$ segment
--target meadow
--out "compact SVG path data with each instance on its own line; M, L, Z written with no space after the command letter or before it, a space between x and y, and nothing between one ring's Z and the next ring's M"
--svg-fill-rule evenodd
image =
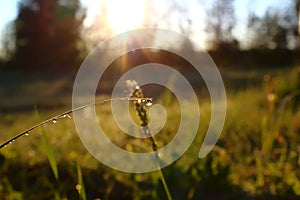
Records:
M180 159L161 170L163 174L173 199L299 199L300 195L300 111L299 107L300 91L300 68L256 69L225 69L221 71L224 79L227 95L227 115L222 134L212 152L203 159L198 159L198 152L207 129L210 117L210 101L208 97L199 97L201 112L201 117L197 136L193 143ZM0 199L136 199L168 199L161 178L160 171L141 174L133 174L121 172L105 166L90 155L81 142L77 134L72 118L65 118L37 129L0 150ZM30 77L25 78L21 75L9 74L2 75L0 89L1 102L0 129L0 139L1 143L22 131L36 124L71 108L72 77L60 77L56 78ZM119 146L129 151L141 151L141 141L130 138L121 132L113 120L109 103L97 106L99 118L105 117L104 128L110 139ZM178 102L166 93L153 100L165 106L167 113L171 113L162 132L155 137L158 147L164 146L175 135L180 115L174 108L178 107ZM146 148L151 148L151 143L145 141ZM98 99L110 98L101 94Z

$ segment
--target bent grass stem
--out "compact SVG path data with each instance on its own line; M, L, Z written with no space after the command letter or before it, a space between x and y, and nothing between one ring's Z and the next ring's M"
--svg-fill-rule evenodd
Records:
M141 121L140 124L143 128L143 133L150 139L152 146L152 150L154 151L155 155L156 162L159 174L160 177L165 191L167 196L168 200L172 200L172 197L170 192L166 181L160 165L160 160L157 149L157 145L155 140L152 135L151 132L150 128L148 126L148 122L149 122L146 108L147 104L144 104L142 99L142 101L135 101L133 102L138 115ZM143 91L142 90L135 81L128 81L127 83L127 87L132 91L131 98L144 99ZM151 104L152 106L152 101Z
M0 145L0 149L4 148L5 147L18 139L23 136L28 135L34 130L42 126L51 122L56 123L59 119L67 117L74 112L84 109L91 106L99 105L114 101L136 101L145 103L148 101L152 101L152 98L138 98L126 97L123 97L119 98L107 99L99 101L98 101L88 104L69 110L50 118L40 123L35 125L28 129L18 134Z

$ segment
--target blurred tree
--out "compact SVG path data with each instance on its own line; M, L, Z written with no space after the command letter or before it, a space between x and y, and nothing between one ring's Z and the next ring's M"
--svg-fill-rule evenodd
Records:
M261 49L285 49L287 46L287 29L280 24L280 19L283 17L279 15L279 13L272 10L268 9L264 16L260 18L252 13L249 17L248 24L248 33L250 36L249 48L252 49L256 48Z
M261 17L251 14L248 19L248 33L250 36L250 40L248 46L249 49L275 49L279 50L286 49L294 49L300 47L297 40L298 18L297 9L294 8L299 4L299 0L295 0L285 9L281 10L277 10L270 8L266 11L265 15Z
M206 30L208 34L209 38L208 44L209 43L210 44L210 48L214 50L228 49L237 49L238 47L238 42L234 37L232 33L232 31L236 23L236 19L235 17L233 4L234 0L215 0L212 6L207 12L207 23Z
M300 0L295 0L295 7L298 18L298 48L300 48Z
M15 43L16 50L12 60L15 67L27 70L42 70L63 71L78 68L80 63L80 53L78 48L78 44L81 40L80 35L81 28L85 15L84 10L80 8L79 0L23 0L19 5L19 12L16 20L15 21Z
M295 0L295 8L298 18L298 35L300 35L300 0Z
M2 34L3 34L2 40L1 43L1 60L4 64L5 63L9 62L12 58L14 54L15 50L15 42L14 37L15 33L14 24L11 22L7 24Z
M188 8L186 4L178 1L170 0L164 1L165 6L161 6L165 9L158 9L157 4L152 0L145 0L145 9L144 16L142 22L141 27L155 28L160 27L167 27L170 29L176 29L187 36L190 36L191 32L192 21L188 18ZM93 19L89 19L88 24L84 30L84 35L85 43L84 41L85 46L83 47L87 53L89 52L101 42L106 39L116 34L109 24L108 19L108 12L105 1L99 0L99 12L95 15ZM149 40L153 40L155 36L153 35L149 36ZM134 12L134 6L132 6L132 10L127 10L127 12ZM177 44L176 48L179 48Z

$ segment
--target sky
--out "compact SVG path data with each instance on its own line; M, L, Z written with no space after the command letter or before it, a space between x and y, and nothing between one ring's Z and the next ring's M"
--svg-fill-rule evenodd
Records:
M281 8L284 6L282 2L287 2L289 1L275 0L235 0L235 4L236 10L235 8L236 15L238 19L238 27L235 31L237 36L245 34L245 29L242 27L245 27L247 21L247 17L249 13L249 10L255 13L260 16L266 11L266 9L270 7ZM7 23L15 19L17 14L18 2L22 0L0 0L0 40L4 29ZM200 20L204 18L204 9L201 5L209 6L208 3L213 1L197 0L178 0L179 2L184 4L188 4L190 8L190 12L189 14L192 21L193 19L193 24L199 24L199 30L204 29L204 23ZM92 18L98 11L95 5L96 0L80 0L82 4L86 7L88 12L88 16ZM156 7L159 9L163 9L162 0L153 0L157 3ZM196 37L195 40L201 40Z
M15 18L17 14L17 4L19 0L0 0L0 29L2 30L7 23Z

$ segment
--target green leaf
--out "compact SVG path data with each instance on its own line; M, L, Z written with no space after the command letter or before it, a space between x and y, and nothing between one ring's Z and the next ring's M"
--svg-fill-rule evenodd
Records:
M76 186L77 192L78 190L79 195L82 200L86 200L87 199L86 196L85 188L83 180L82 175L81 169L77 162L75 161L76 168L77 168L78 184Z
M43 126L41 128L41 132L45 147L47 155L50 165L51 168L55 178L57 181L59 178L59 176L57 164L54 154L54 153L49 143L49 141L47 137L46 132ZM38 121L41 121L39 115L38 110L35 108L36 117Z

